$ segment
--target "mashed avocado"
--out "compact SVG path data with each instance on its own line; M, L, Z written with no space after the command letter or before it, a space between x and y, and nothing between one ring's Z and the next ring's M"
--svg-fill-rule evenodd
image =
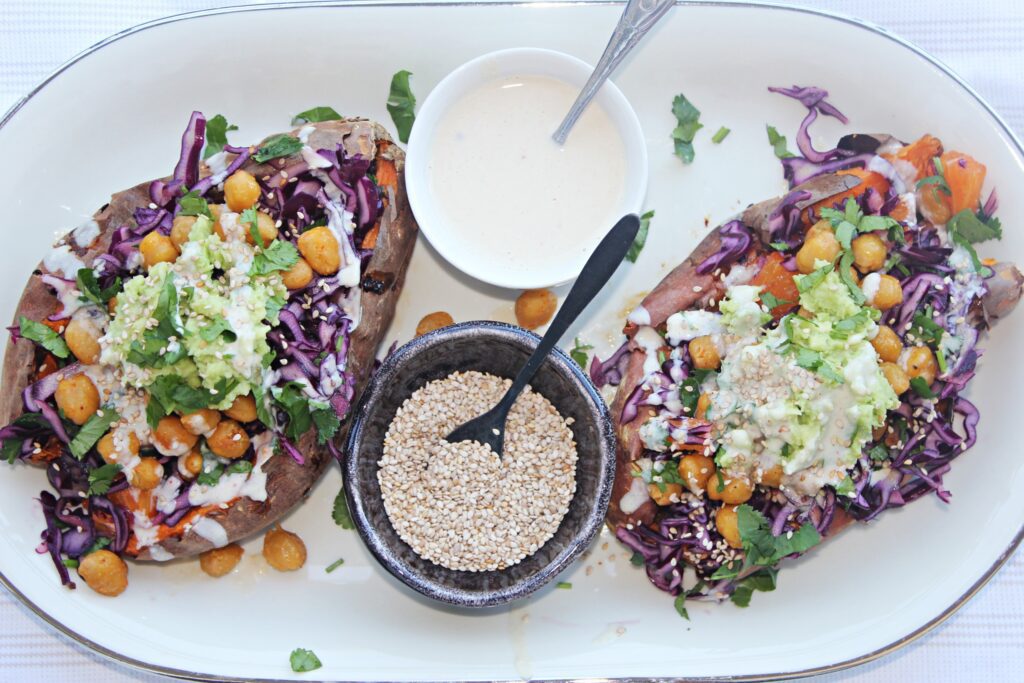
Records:
M126 282L106 335L101 341L101 363L123 366L125 380L133 386L145 388L161 375L175 375L195 388L202 387L224 397L215 407L227 407L235 396L260 390L264 371L272 356L266 337L276 323L287 294L279 272L255 275L250 273L256 250L242 239L223 240L212 232L212 222L204 216L199 216L175 263L155 263L145 276L139 275Z
M724 328L750 340L731 349L724 359L719 375L706 381L704 389L712 399L708 417L715 421L716 435L721 447L716 457L718 464L733 473L755 474L781 465L787 485L811 495L826 484L836 485L846 477L846 470L856 462L873 429L883 423L886 411L898 407L899 401L879 369L879 361L870 341L877 332L878 310L859 306L850 296L848 287L834 270L825 269L795 278L801 290L800 304L811 316L788 315L776 329L765 332L761 326L767 314L756 302L759 287L733 286L720 306Z

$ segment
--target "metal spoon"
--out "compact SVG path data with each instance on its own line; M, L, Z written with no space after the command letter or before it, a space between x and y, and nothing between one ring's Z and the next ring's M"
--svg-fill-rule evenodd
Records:
M639 219L634 213L621 218L603 239L587 261L560 309L536 348L516 377L506 393L494 408L456 428L445 439L450 442L474 441L490 445L491 449L500 456L503 452L505 425L508 413L519 394L536 373L549 353L569 327L605 284L618 267L636 236L640 224Z
M629 0L599 62L568 113L552 137L557 144L563 145L571 129L604 83L627 54L631 51L662 16L675 4L675 0Z

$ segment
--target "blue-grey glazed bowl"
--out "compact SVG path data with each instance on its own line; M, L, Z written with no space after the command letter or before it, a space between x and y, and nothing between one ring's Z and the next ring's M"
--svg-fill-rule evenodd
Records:
M553 537L535 553L505 570L474 572L450 570L419 557L398 535L385 512L377 476L384 436L399 407L412 393L429 382L459 371L478 370L511 379L540 341L538 335L510 324L481 321L457 324L417 337L384 359L357 406L348 441L344 465L345 491L355 527L372 554L388 572L416 591L441 602L464 607L485 607L525 598L551 580L585 551L600 530L608 507L615 470L615 435L607 406L583 369L560 349L552 351L531 383L533 389L549 399L563 417L575 419L571 426L578 449L576 477L577 488L567 513Z

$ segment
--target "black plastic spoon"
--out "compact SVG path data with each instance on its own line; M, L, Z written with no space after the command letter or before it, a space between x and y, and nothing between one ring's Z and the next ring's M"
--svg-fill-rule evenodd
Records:
M536 348L516 377L507 392L494 408L456 428L445 438L449 442L473 441L490 445L491 449L500 456L503 452L504 432L507 416L517 397L537 372L545 358L569 327L607 282L623 260L639 229L639 219L634 213L621 218L603 239L587 261L560 309Z

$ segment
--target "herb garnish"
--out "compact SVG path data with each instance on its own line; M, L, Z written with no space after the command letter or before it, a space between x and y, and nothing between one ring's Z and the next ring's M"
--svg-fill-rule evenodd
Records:
M687 609L685 607L685 602L686 596L684 592L679 595L675 597L674 603L674 607L679 615L687 620L689 620Z
M934 175L923 178L917 182L916 188L920 188L931 185L934 199L939 202L938 192L940 191L948 196L952 196L952 191L945 177L943 163L939 157L933 157L932 161L936 172Z
M338 112L331 107L327 106L317 106L297 114L292 119L291 126L297 126L306 123L312 123L336 120L344 118Z
M70 351L64 339L55 331L43 323L21 316L19 320L19 332L21 336L37 343L50 353L58 358L65 359L70 355Z
M586 368L588 357L587 351L592 350L594 346L587 344L582 344L577 336L576 338L574 347L570 350L569 355L584 371Z
M682 93L674 98L672 105L672 112L677 121L677 125L670 135L674 142L674 153L686 164L692 163L695 153L692 143L696 133L704 126L699 122L700 112Z
M239 130L237 126L229 123L223 115L217 114L208 120L206 126L206 145L203 154L203 159L207 159L217 153L221 152L228 143L227 138L227 132Z
M3 440L0 452L0 460L5 460L9 464L13 464L21 452L22 444L25 438L13 436ZM40 413L23 413L11 423L11 427L32 428L49 428L49 423Z
M573 583L561 581L556 584L556 588L559 589L569 590L573 588Z
M265 143L257 149L256 153L251 158L258 163L263 163L272 159L291 155L299 152L303 148L303 143L295 137L285 134L280 134L267 139Z
M333 504L332 517L336 524L344 529L350 530L355 528L347 503L344 489L341 489L337 495Z
M274 240L268 247L257 252L253 259L249 272L250 276L257 276L266 275L275 271L284 271L289 269L297 263L299 256L298 251L292 243L286 240Z
M920 376L910 379L910 386L919 397L929 399L937 398L937 394L932 391L926 379Z
M716 144L720 144L729 134L731 130L723 125L712 137L712 142Z
M209 208L208 202L194 191L189 191L180 198L178 202L180 208L179 215L188 216L205 216L208 218L213 219L212 213Z
M787 148L787 140L785 136L779 134L776 128L770 125L766 125L766 128L769 144L772 145L775 156L780 159L789 158L795 156Z
M107 463L90 471L88 475L88 480L89 484L88 495L103 495L107 493L114 479L121 470L121 466L116 463Z
M150 400L147 406L147 422L154 428L161 418L173 412L190 413L220 403L236 386L238 382L225 378L221 379L212 391L202 387L197 388L190 385L183 379L175 375L159 375L149 386Z
M258 223L258 215L257 211L253 206L241 212L240 218L241 223L248 226L249 234L252 238L255 246L262 250L266 249L266 245L259 230Z
M409 82L409 77L413 74L406 70L400 70L393 75L386 107L396 128L399 139L402 143L407 143L415 118L414 112L416 101Z
M650 222L656 213L652 210L650 210L641 215L639 228L635 238L625 255L625 259L632 263L635 263L646 242L648 235Z
M345 562L343 558L340 558L325 568L325 572L329 574L338 568L342 566Z
M88 419L68 445L71 454L81 461L89 450L108 430L111 425L121 419L116 411L108 407L98 411Z
M290 653L290 664L293 671L300 673L312 671L321 668L322 664L318 657L310 650L301 648L297 648Z
M101 289L97 281L95 272L89 267L78 269L76 280L77 287L81 294L83 299L98 305L104 305L122 289L122 282L120 277L115 278L114 282L107 288Z
M158 321L157 327L144 331L141 340L132 341L126 356L128 361L140 366L158 368L172 365L186 356L188 352L183 344L170 342L171 336L181 339L185 335L180 323L178 292L174 285L173 274L168 273L161 288L156 307L150 316Z

